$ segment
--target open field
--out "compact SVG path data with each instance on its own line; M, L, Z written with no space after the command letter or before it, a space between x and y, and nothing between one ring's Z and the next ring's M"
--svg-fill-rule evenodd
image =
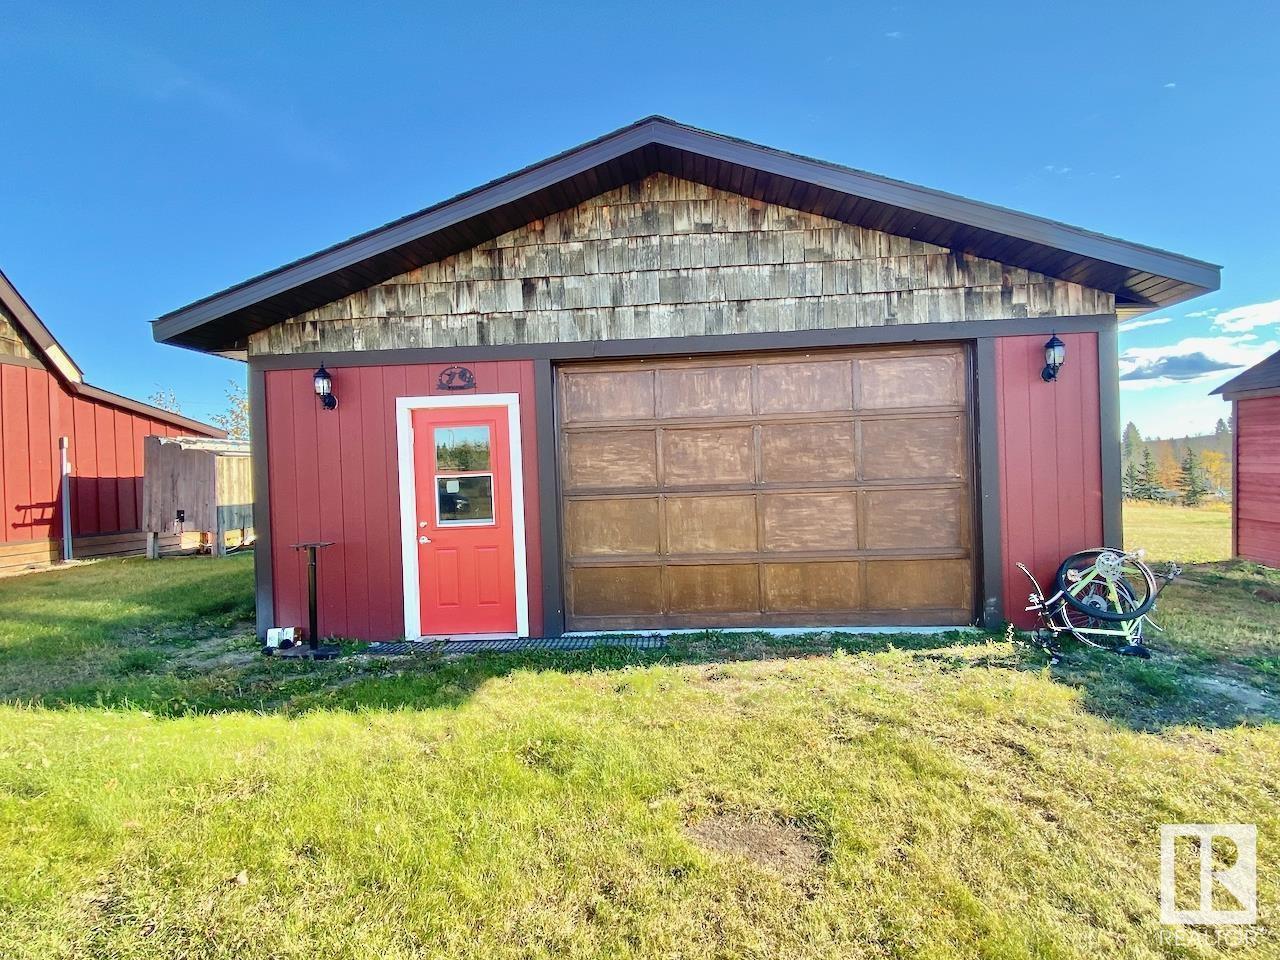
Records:
M1165 595L1157 658L1148 663L1074 649L1053 669L1040 651L998 636L690 635L661 650L477 656L455 660L353 657L317 666L260 658L248 624L250 563L239 557L116 562L0 582L0 909L0 957L588 957L1086 957L1276 956L1280 947L1280 744L1280 573L1239 565L1205 566ZM1157 922L1158 827L1161 822L1257 822L1262 929L1246 949L1203 938L1175 947Z
M1176 561L1182 563L1203 563L1227 560L1231 555L1231 508L1229 504L1214 502L1193 508L1145 501L1125 501L1124 507L1125 546L1130 549L1141 547L1147 550L1148 558L1157 561Z

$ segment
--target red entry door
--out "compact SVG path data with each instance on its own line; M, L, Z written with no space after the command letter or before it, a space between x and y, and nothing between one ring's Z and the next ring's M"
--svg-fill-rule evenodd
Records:
M510 442L507 407L422 408L413 411L417 551L422 636L517 632L517 617Z

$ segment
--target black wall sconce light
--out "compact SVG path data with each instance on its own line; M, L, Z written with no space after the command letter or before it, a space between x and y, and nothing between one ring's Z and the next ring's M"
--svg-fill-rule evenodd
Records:
M314 375L314 389L321 402L324 409L329 410L335 409L337 405L337 400L332 391L332 378L322 363Z
M1054 332L1044 346L1045 358L1045 366L1041 373L1042 380L1046 382L1055 382L1059 371L1065 361L1065 343L1058 338Z

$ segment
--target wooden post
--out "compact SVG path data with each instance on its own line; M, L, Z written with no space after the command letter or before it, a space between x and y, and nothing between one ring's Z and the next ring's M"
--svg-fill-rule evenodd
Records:
M224 513L215 503L214 510L216 519L215 542L214 541L213 555L217 557L225 557L227 554L226 542L227 530L224 521Z
M146 536L146 557L149 559L159 559L159 551L158 534L154 531L147 531Z

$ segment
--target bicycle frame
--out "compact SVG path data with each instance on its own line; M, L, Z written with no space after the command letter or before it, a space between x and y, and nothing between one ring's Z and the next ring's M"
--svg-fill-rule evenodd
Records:
M1023 564L1017 561L1016 566L1029 578L1035 590L1029 596L1025 611L1038 613L1043 626L1054 638L1063 633L1070 633L1091 646L1101 646L1090 641L1089 636L1121 639L1126 645L1141 645L1144 626L1148 622L1158 630L1162 629L1146 613L1127 621L1117 621L1113 625L1095 626L1075 625L1068 618L1067 591L1059 590L1048 598L1032 572ZM1096 565L1085 571L1069 589L1073 597L1078 595L1101 577L1106 584L1109 600L1117 609L1122 605L1117 578L1104 578ZM1157 587L1155 598L1182 572L1178 564L1171 564L1168 573L1160 579L1164 581ZM1138 551L1120 554L1121 562L1135 560L1141 563L1144 551ZM1137 571L1121 569L1132 574Z

